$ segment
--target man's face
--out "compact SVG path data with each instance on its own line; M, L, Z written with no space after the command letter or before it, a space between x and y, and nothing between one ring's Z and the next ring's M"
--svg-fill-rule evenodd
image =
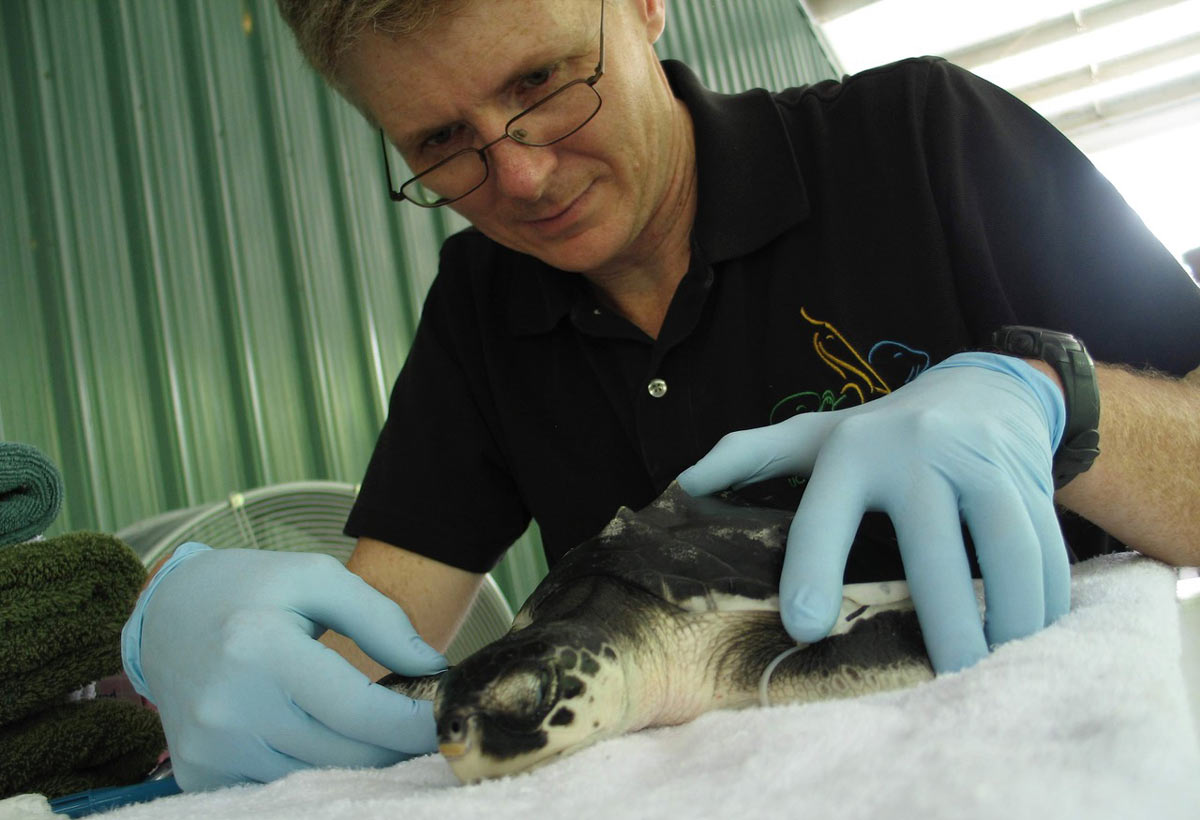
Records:
M451 206L492 239L565 270L586 271L615 268L636 258L647 241L646 229L662 206L677 164L666 160L678 151L679 133L670 120L673 101L651 47L662 28L661 5L637 0L609 1L605 22L605 74L594 87L604 100L598 115L580 131L548 147L528 147L506 138L487 150L490 173L485 184ZM368 31L345 60L341 77L355 99L378 121L416 174L431 165L439 144L451 139L478 147L498 138L511 117L567 82L592 75L599 57L600 0L469 0L457 10L441 16L428 30L396 40Z

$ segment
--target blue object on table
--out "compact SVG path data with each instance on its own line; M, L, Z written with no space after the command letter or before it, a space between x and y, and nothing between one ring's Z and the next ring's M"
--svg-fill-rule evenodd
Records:
M130 786L95 789L64 796L50 801L50 806L53 812L73 818L83 817L99 811L104 811L124 805L149 801L157 798L182 793L173 776L169 776L158 780L150 780Z

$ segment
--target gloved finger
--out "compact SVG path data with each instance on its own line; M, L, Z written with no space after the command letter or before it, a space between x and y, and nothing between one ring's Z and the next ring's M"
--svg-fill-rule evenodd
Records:
M390 670L413 676L432 674L449 667L446 659L418 635L401 607L331 558L336 570L326 567L319 585L311 588L316 594L310 594L302 603L303 615L350 638L369 656Z
M1045 611L1044 625L1049 625L1069 612L1071 595L1071 574L1069 557L1059 521L1051 500L1036 499L1029 507L1030 521L1035 530L1041 549Z
M291 709L289 721L276 732L269 733L263 738L274 752L303 764L316 767L338 767L377 768L392 765L415 755L428 753L434 750L432 702L416 702L418 710L425 713L425 722L431 729L414 732L395 726L391 736L385 736L386 726L381 725L377 731L377 737L365 740L341 734L306 712L300 704L307 699L307 695L301 692ZM326 711L330 701L323 698L315 702L318 712ZM260 765L269 765L261 761L255 761ZM389 691L396 697L405 697Z
M1024 502L1012 481L992 476L995 480L975 482L974 486L964 489L960 505L962 517L971 533L984 584L986 604L985 634L990 647L1033 634L1045 624L1045 601L1041 544Z
M787 632L797 641L811 643L828 635L840 611L846 562L865 509L850 461L832 452L818 461L791 524L780 582L780 614Z
M952 487L939 478L916 476L905 497L921 499L919 504L904 503L890 506L887 510L895 528L907 580L932 665L938 673L957 671L972 665L987 655L988 651L966 554L956 496Z
M416 700L371 683L369 679L336 652L315 641L310 640L299 646L279 646L272 660L282 669L289 695L298 708L335 733L349 740L411 755L429 753L436 747L436 729L431 702ZM351 756L369 755L367 751L352 743L342 742L331 754L348 766ZM290 753L308 762L317 762L314 753L296 744L285 749Z
M807 413L774 425L732 432L726 435L701 459L678 476L679 484L690 496L702 496L731 487L737 488L773 477L809 473L830 427L835 413Z
M292 757L275 749L268 747L257 751L252 760L248 761L243 768L243 777L233 782L243 782L247 780L262 783L272 782L297 771L312 768L316 765Z
M195 765L179 758L177 754L172 754L172 773L181 789L185 792L194 792L212 790L234 785L241 782L245 782L246 778L239 778L226 771L213 769L205 766Z

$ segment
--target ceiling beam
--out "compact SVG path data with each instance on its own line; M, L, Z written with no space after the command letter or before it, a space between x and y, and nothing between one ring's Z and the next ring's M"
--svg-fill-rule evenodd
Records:
M807 9L812 17L818 22L824 23L847 14L874 3L879 0L803 0L803 4Z
M1078 148L1086 154L1101 152L1128 143L1151 137L1177 129L1194 127L1200 120L1200 96L1193 102L1183 102L1126 119L1097 121L1086 125L1068 135Z
M1086 88L1200 54L1200 32L1127 55L1010 89L1012 93L1028 104L1032 104Z
M1073 138L1097 130L1131 121L1169 113L1174 109L1191 110L1200 100L1200 71L1159 85L1080 107L1051 117L1050 122L1062 132Z
M1185 0L1112 0L1107 3L1041 22L1027 28L1012 32L942 55L951 62L970 69L1043 46L1059 42L1079 34L1106 27L1174 5Z

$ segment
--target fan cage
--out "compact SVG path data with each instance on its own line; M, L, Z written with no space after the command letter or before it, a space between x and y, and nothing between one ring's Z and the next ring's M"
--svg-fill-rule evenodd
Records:
M226 500L168 512L132 525L115 534L137 552L146 566L151 566L184 542L195 541L217 548L243 548L333 555L345 565L353 551L356 542L341 531L357 493L356 485L330 481L307 481L279 484L231 494ZM463 624L444 654L454 664L508 631L514 615L493 577L486 576Z

